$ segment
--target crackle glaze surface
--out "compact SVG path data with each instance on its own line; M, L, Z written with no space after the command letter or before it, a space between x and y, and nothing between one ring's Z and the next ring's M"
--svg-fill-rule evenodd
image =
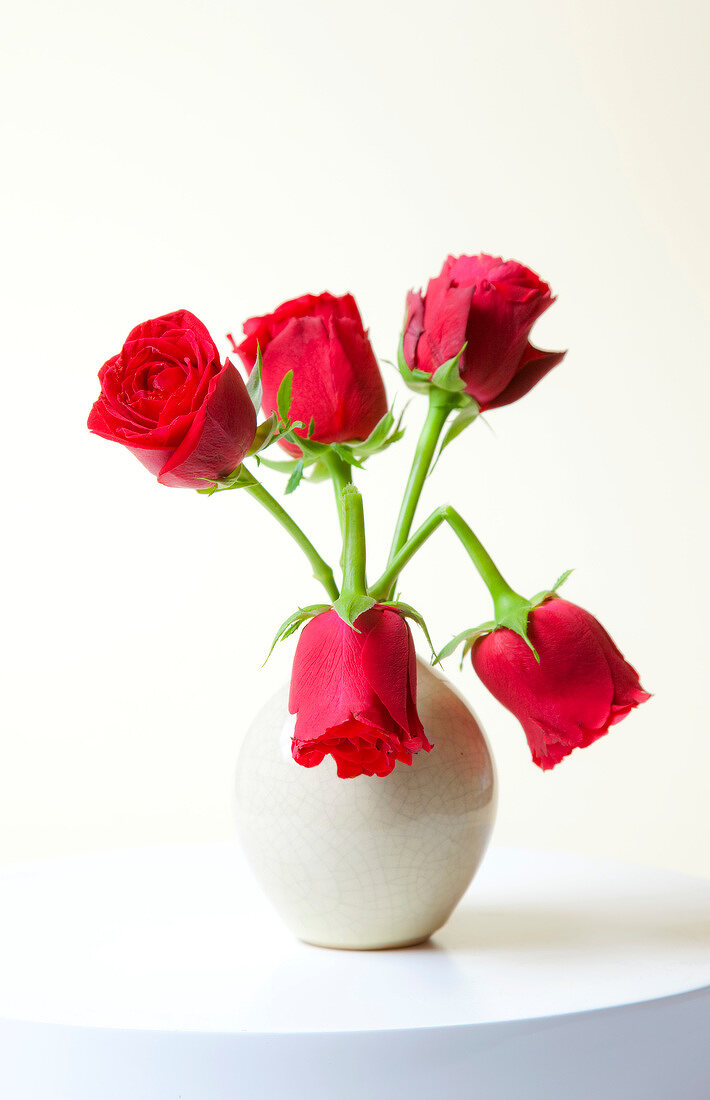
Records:
M236 816L243 847L258 880L284 920L300 939L323 946L357 949L403 946L424 940L444 924L468 886L484 854L495 817L496 785L494 766L483 731L469 707L445 679L420 661L418 665L418 711L434 750L415 756L411 768L398 763L390 776L338 779L333 758L327 757L317 768L305 769L291 759L290 742L295 720L287 711L288 687L284 686L261 710L245 737L237 768Z

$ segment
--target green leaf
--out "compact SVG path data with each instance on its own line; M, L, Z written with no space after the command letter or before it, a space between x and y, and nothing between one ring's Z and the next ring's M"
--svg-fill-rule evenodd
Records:
M262 401L262 374L263 362L260 348L257 342L257 354L255 364L246 382L246 388L253 405L257 413L259 413Z
M304 470L304 460L302 459L297 462L290 476L285 491L285 495L292 493L298 486L303 476Z
M318 604L300 608L286 619L280 626L277 631L268 654L263 664L266 664L277 643L284 640L291 635L307 620L325 611L329 610L330 605L322 604Z
M290 410L292 393L293 371L291 370L285 374L279 386L277 394L277 407L280 419L287 424Z
M465 391L465 384L459 372L459 363L462 355L467 345L466 342L460 350L453 358L440 365L431 377L431 385L449 392L457 393Z
M375 605L376 600L372 597L363 594L361 595L341 595L336 601L333 606L340 618L349 626L358 632L354 624L358 617Z

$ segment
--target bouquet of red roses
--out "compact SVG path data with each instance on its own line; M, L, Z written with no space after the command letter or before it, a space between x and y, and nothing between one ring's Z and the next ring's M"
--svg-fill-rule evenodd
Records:
M353 296L305 295L245 323L242 343L231 341L245 378L230 359L223 360L206 327L184 309L143 323L130 332L121 350L100 369L101 392L87 420L90 431L126 446L163 485L190 488L206 495L243 488L273 514L307 557L328 601L296 610L278 629L276 642L300 630L291 679L289 710L297 716L291 750L296 763L310 769L332 755L340 777L387 776L397 763L410 765L414 754L432 749L417 712L416 658L409 619L427 631L420 611L393 597L401 571L442 523L450 525L491 594L494 615L487 623L463 630L434 658L439 661L461 645L484 684L521 721L536 765L551 769L575 748L590 745L647 698L636 672L592 614L557 595L568 574L528 599L510 587L465 519L449 505L438 508L411 533L422 486L439 453L483 413L519 400L564 358L564 352L540 351L529 342L532 325L554 301L549 286L520 263L482 255L449 258L423 293L409 292L398 352L398 368L408 387L429 402L403 496L384 573L368 582L362 497L353 482L364 463L402 438L403 429L389 405L379 368ZM284 472L288 495L305 479L333 483L343 546L340 584L307 535L254 475L260 463ZM288 457L272 458L277 443Z

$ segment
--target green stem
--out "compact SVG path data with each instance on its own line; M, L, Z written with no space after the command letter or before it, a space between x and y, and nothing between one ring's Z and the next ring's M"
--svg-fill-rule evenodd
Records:
M429 398L429 407L426 419L419 437L395 530L388 560L388 568L407 541L424 483L433 459L437 444L447 418L453 407L449 396L443 391L432 387ZM397 582L395 573L392 586Z
M523 599L505 580L483 545L459 513L452 508L447 508L447 522L458 537L487 587L493 600L497 620L502 619L509 610L520 604Z
M323 560L305 534L278 502L252 474L242 466L242 478L246 480L244 487L262 506L266 508L291 536L304 553L312 567L314 577L323 585L332 601L338 599L339 593L331 567Z
M343 577L342 594L344 598L367 595L366 568L366 545L362 497L354 485L350 484L342 491L343 535Z
M501 617L522 599L505 580L481 542L460 514L450 506L444 505L435 510L397 553L382 575L370 588L370 594L380 602L391 597L392 589L401 571L421 547L443 522L447 522L461 542L489 590L493 599L497 618Z
M432 513L393 557L380 577L369 587L370 594L380 601L392 598L392 591L399 575L402 570L420 548L445 520L448 506L441 506Z
M342 499L345 486L352 483L352 467L330 449L325 460L333 484L337 509L342 533L344 533L344 520Z

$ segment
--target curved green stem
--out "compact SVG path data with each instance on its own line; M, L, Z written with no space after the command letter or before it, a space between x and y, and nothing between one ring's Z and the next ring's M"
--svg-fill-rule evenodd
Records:
M370 594L379 601L391 598L391 592L401 571L421 547L443 522L447 522L461 542L492 596L497 617L502 617L511 606L522 599L505 580L481 542L460 514L450 506L445 505L436 509L416 531L394 557L382 575L370 588Z
M407 541L424 483L433 459L437 444L447 418L453 407L450 396L443 391L432 387L429 398L429 409L416 448L400 511L394 533L388 561L388 567L394 562L395 558ZM397 581L395 574L392 586Z
M483 545L461 515L452 508L447 508L447 522L458 537L487 587L493 600L497 620L502 619L512 607L517 606L523 599L505 580Z
M392 598L392 593L399 575L402 570L420 548L445 520L448 506L441 506L434 511L391 559L382 575L371 585L369 591L378 601Z
M314 576L325 588L331 601L335 601L339 595L332 569L321 557L305 534L279 503L251 473L242 466L242 483L247 492L269 511L291 536L306 556L312 567Z

